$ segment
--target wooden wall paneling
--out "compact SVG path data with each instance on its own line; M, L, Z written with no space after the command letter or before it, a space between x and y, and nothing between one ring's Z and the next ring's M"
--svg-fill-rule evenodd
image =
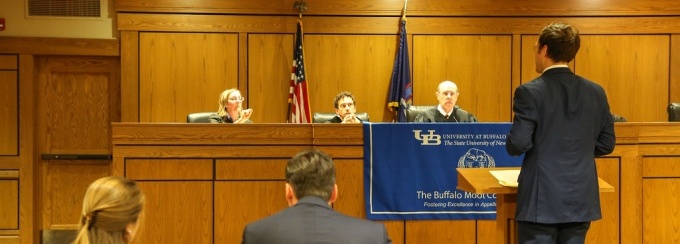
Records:
M127 159L125 162L125 177L136 180L212 180L213 176L213 159Z
M546 5L541 0L533 0L523 1L521 7L508 2L499 2L491 0L476 1L472 0L457 1L437 0L412 0L408 2L408 16L430 15L445 16L558 16L622 15L670 15L680 13L680 4L671 0L659 0L642 2L633 0L607 0L595 2L582 0L574 0L562 1ZM153 0L142 3L132 0L116 0L116 12L155 12L212 13L238 13L278 15L285 14L297 14L292 8L294 0L278 1L273 2L265 0L245 1L234 0L217 2L206 0L188 2L180 0ZM399 16L404 3L400 1L340 0L330 2L322 0L306 0L308 8L305 14L312 15L384 15Z
M18 66L18 56L16 55L6 55L2 54L4 55L0 55L0 70L17 70Z
M108 77L104 77L104 80L108 79L109 82L108 87L108 103L109 117L107 127L107 134L109 141L109 154L111 149L110 141L111 135L111 129L110 122L122 122L122 107L121 109L122 101L120 59L119 57L115 57L107 60L104 65L108 65L108 70L101 70L103 76L108 75ZM113 61L112 63L108 63L108 61Z
M510 114L507 109L511 102L511 66L512 62L511 53L511 36L500 35L496 36L438 35L426 35L422 36L414 36L413 83L414 104L423 105L434 105L438 104L435 93L440 82L446 80L451 80L457 84L460 94L457 101L457 105L473 114L481 121L506 121Z
M118 20L117 25L119 31L180 32L187 32L202 33L206 32L215 33L221 32L238 33L295 33L297 20L298 16L249 16L227 15L176 14L161 14L145 13L141 14L127 13L117 13Z
M216 172L214 177L218 180L285 180L285 169L289 158L283 158L281 159L217 159L215 167ZM292 152L291 158L296 153Z
M19 172L16 170L0 170L0 230L19 230Z
M409 244L414 243L439 243L462 244L469 244L476 243L476 220L420 220L418 221L407 221L405 225L405 243Z
M282 171L286 160L294 154L311 146L326 152L337 161L338 183L341 187L341 197L333 207L339 211L353 215L362 213L361 208L366 204L359 200L363 193L359 178L363 153L361 143L363 134L361 125L289 125L259 124L232 126L181 124L114 123L113 138L115 164L134 159L168 158L184 160L194 158L215 159L217 171L214 192L215 220L214 237L217 242L237 242L246 223L262 218L285 208L284 198L269 198L278 191L283 195L282 180L275 171ZM597 159L598 174L616 188L618 192L602 194L603 219L594 223L588 236L590 242L641 243L643 238L643 158L650 159L646 163L672 168L675 155L680 155L680 149L674 145L680 140L680 131L673 123L621 123L616 126L618 144L614 152L606 157ZM438 221L385 221L388 230L395 243L494 243L486 239L481 232L488 234L486 223L472 220ZM282 143L274 145L254 144L249 141L282 136L282 132L290 136L281 138ZM261 175L251 175L239 178L239 172L227 171L242 171L265 172ZM241 213L239 206L263 201L265 205L249 206ZM342 135L336 143L329 140L333 134ZM274 165L269 170L263 169L265 163ZM265 130L273 125L280 129ZM232 140L221 140L223 134ZM235 195L240 202L231 202ZM254 135L249 139L240 135ZM242 192L256 193L242 196ZM275 201L281 201L280 205L271 204ZM309 132L295 134L290 131ZM258 134L252 131L265 131ZM153 227L159 229L167 227Z
M240 243L242 238L242 234L246 224L267 217L288 207L285 197L285 181L281 180L275 181L218 181L214 183L214 204L215 208L214 215L214 229L215 243Z
M9 244L19 244L21 239L20 238L19 236L0 236L0 243Z
M25 244L33 244L39 234L37 226L41 223L36 213L40 209L36 203L40 198L41 192L38 186L41 182L36 165L35 152L36 142L35 144L36 126L35 122L29 125L28 121L36 121L35 119L37 89L35 79L37 77L35 60L33 55L19 55L19 67L21 67L19 75L19 102L20 106L19 115L19 122L25 125L20 127L19 172L19 212L20 216L19 220L21 241Z
M248 74L249 66L248 61L249 53L245 50L248 50L248 33L238 33L238 63L237 61L238 69L238 76L237 87L244 97L248 98L250 93L249 86L249 78ZM250 103L247 99L242 104L245 108L249 108Z
M670 102L680 102L680 35L674 34L670 36L671 45L670 48L670 77L669 94L669 98Z
M140 33L139 65L140 79L139 83L140 93L140 102L139 106L140 116L140 122L185 122L188 113L207 111L217 111L219 96L223 90L238 87L238 34L202 33Z
M257 123L283 123L287 121L288 102L293 54L293 50L294 34L248 34L248 40L247 50L248 58L248 83L249 93L247 97L247 105L255 111L250 119ZM311 66L322 65L308 60L305 62ZM319 82L314 79L309 82Z
M379 221L385 224L387 231L388 235L391 239L393 244L404 244L405 242L405 221L401 220L397 220L393 221Z
M680 198L677 194L680 190L680 178L676 177L672 178L647 178L643 179L643 197L642 201L643 211L643 223L642 227L643 235L643 239L642 243L676 243L680 242L680 211L676 207L680 202Z
M239 146L252 145L259 145L308 146L312 144L313 130L309 125L299 124L284 126L277 124L250 124L246 126L231 124L200 124L168 123L112 123L113 134L112 139L119 145L177 145L181 146L192 145L235 145ZM228 155L235 153L229 150L223 151L215 151L205 150L215 155ZM285 153L283 157L291 157L295 154ZM187 128L192 128L191 133L187 133ZM232 128L239 128L237 131Z
M315 146L314 149L320 150L324 152L334 159L339 158L343 158L358 159L363 158L364 147L360 146L347 146L335 145L333 146Z
M208 145L188 146L173 146L163 145L161 146L147 146L125 147L118 147L120 152L129 154L138 155L142 158L166 157L199 158L213 158L230 157L242 159L275 158L287 157L290 158L300 151L311 148L308 146L297 146L293 145L283 146L271 146L263 145L245 146L236 148L233 146L212 146ZM239 149L232 153L229 152L236 149Z
M364 159L342 159L341 156L337 156L333 159L336 169L336 182L338 185L338 199L333 205L333 209L344 214L364 219L366 218L366 204L364 188L364 176L363 171L364 163ZM404 221L380 221L385 224L390 238L395 244L400 243L404 243ZM321 150L325 152L329 150Z
M244 39L243 33L294 33L295 18L285 17L233 16L197 15L165 15L155 14L140 16L133 14L121 14L121 21L119 27L123 30L150 30L159 29L165 31L197 32L202 31L223 32L240 31L240 40ZM492 18L474 18L412 17L409 22L409 33L431 33L472 34L535 33L547 23L557 20L557 18L541 18L537 17L504 19ZM673 23L679 22L676 17L628 17L624 19L618 18L614 21L609 18L602 18L589 17L585 18L567 18L567 22L572 22L584 33L633 33L642 34L658 32L674 33ZM305 32L308 36L315 33L336 33L359 34L364 33L375 35L383 33L388 34L396 34L398 23L398 18L352 17L322 17L310 16L306 18ZM383 104L382 98L372 98L377 96L371 96L370 103ZM506 112L510 117L510 112L504 110L498 115L493 115L500 117ZM507 24L500 28L497 24L500 20ZM247 90L254 83L248 78ZM246 106L263 106L252 104L248 101ZM239 50L239 55L243 55L247 51ZM492 120L502 121L509 120L504 118ZM246 74L254 74L248 68ZM239 66L239 72L243 72L244 68ZM243 50L243 41L238 44ZM239 80L244 80L243 75L239 75ZM313 109L319 106L312 102ZM391 120L383 116L382 121ZM310 79L314 79L312 74L308 73ZM270 115L281 116L277 112ZM262 93L252 91L253 95ZM655 29L659 26L665 26L661 29ZM238 25L223 23L239 23ZM380 121L372 117L374 122ZM261 122L270 122L266 119ZM366 23L372 24L367 27ZM307 53L311 53L308 48Z
M121 77L121 122L139 122L139 67L139 44L139 32L135 31L120 31L120 42L121 48L120 55Z
M612 112L622 116L631 122L667 121L666 107L669 99L669 54L670 39L668 35L582 35L581 40L581 49L577 54L575 62L575 73L591 80L601 85L606 91Z
M511 112L509 117L503 121L511 122L515 113L511 111L514 103L512 99L514 96L514 92L517 87L522 84L524 67L522 64L524 52L526 51L524 48L523 35L515 34L512 37L512 66L511 70L512 74L510 91L510 98L511 98L509 106L506 109Z
M19 121L18 106L19 103L18 98L19 89L18 74L17 70L3 70L3 67L0 67L0 89L4 92L0 98L0 134L4 135L0 139L0 155L7 156L16 156L19 152L19 139L18 135L19 129L18 119ZM16 60L16 56L12 56Z
M639 152L640 151L638 145L616 145L613 155L621 154L621 164L620 187L617 189L621 196L620 201L620 220L621 218L619 243L626 244L642 243L643 235L641 228L643 224L642 215L643 215L642 204L643 193L642 186L642 157Z
M490 16L486 17L430 17L408 16L407 31L410 35L427 34L455 34L494 35L517 34L538 34L544 26L553 22L564 22L569 23L577 27L581 34L654 34L665 33L676 34L680 33L680 16L644 17L518 17L511 18ZM297 14L290 16L217 15L189 14L156 14L148 13L144 14L118 13L118 26L119 31L155 31L178 32L237 32L258 33L295 33L297 20ZM350 34L354 35L369 34L398 34L399 28L399 17L316 16L305 15L303 19L305 34Z
M680 157L662 156L664 157L646 157L643 159L642 172L643 177L657 177L676 178L680 178Z
M478 35L509 34L539 34L543 27L554 22L566 22L576 27L581 34L647 34L670 33L678 33L680 24L676 22L679 18L674 16L664 17L629 17L622 18L601 16L599 17L517 17L509 18L490 16L488 17L409 17L409 33L414 34L474 34ZM319 24L326 24L326 22L320 22Z
M496 236L498 231L497 228L497 224L496 220L476 220L476 242L474 243L481 244L493 244L497 242Z
M364 163L364 159L335 159L333 160L336 170L336 182L338 186L338 200L333 205L333 209L345 214L359 218L366 218L366 204L364 190L364 176L363 171Z
M586 240L587 243L619 243L620 229L620 200L622 195L620 191L620 169L621 159L616 157L614 158L600 158L596 159L596 162L598 177L611 185L615 188L615 192L611 193L600 193L600 199L602 215L602 219L592 222L590 228L587 233Z
M87 161L61 160L50 160L45 163L42 177L44 180L42 204L43 205L42 212L43 221L41 229L76 229L80 220L83 197L88 186L95 180L102 177L110 175L110 166L109 162Z
M540 76L540 73L536 71L535 58L535 51L534 46L538 39L539 35L521 35L521 63L520 68L521 72L519 85L530 82L532 80ZM514 88L512 91L514 98ZM540 32L539 28L536 32Z
M213 243L213 182L209 181L137 181L141 191L145 194L146 200L142 222L136 238L136 243Z
M394 35L323 35L305 34L305 57L306 69L311 108L312 112L328 112L335 113L335 108L333 104L335 96L342 91L349 91L355 96L357 112L367 112L373 122L380 122L387 112L387 99L398 36Z
M357 126L357 124L336 124L325 123L321 124L313 124L313 142L315 147L322 150L334 158L338 157L347 158L363 158L363 146L364 142L363 133L363 126ZM342 131L340 134L339 130Z
M18 109L19 100L18 102L18 69L18 55L0 55L0 90L4 91L2 97L0 97L0 134L4 135L0 140L0 155L10 156L11 155L15 156L19 154L18 122L19 118ZM5 162L0 161L0 168L7 167Z

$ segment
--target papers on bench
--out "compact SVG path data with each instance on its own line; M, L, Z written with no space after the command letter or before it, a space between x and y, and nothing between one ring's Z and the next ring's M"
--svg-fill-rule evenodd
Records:
M508 187L515 187L519 186L517 181L520 171L521 170L492 170L490 171L489 171L498 181L500 185Z

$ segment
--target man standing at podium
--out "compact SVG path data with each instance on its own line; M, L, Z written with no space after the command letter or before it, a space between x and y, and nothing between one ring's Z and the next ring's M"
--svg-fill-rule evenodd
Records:
M591 222L602 218L601 214L597 171L594 158L611 153L615 145L614 124L605 92L600 85L574 74L566 64L573 60L580 46L579 32L573 27L563 23L554 23L544 27L534 47L536 71L542 74L537 78L520 86L515 90L513 109L514 113L513 124L507 139L506 148L509 154L516 155L525 154L518 181L516 217L519 243L583 243Z

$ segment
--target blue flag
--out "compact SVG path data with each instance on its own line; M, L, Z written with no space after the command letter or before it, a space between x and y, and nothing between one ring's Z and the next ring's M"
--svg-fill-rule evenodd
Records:
M403 17L401 21L399 47L395 59L391 77L390 92L387 105L391 112L396 112L395 120L398 122L407 122L405 111L412 103L412 85L410 73L408 43L406 37L406 21Z

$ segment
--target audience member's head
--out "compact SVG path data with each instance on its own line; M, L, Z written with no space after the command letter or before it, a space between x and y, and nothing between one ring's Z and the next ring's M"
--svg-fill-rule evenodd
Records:
M285 174L286 180L286 198L290 206L294 205L299 199L308 196L315 196L321 198L330 204L336 200L337 196L337 186L335 182L335 168L332 159L323 152L316 150L300 152L288 161Z
M101 178L93 182L88 188L84 197L79 229L75 244L97 244L101 243L114 244L130 243L134 238L140 223L140 215L142 214L145 198L135 182L131 180L115 176L111 176Z
M545 70L544 69L555 63L567 63L573 60L580 47L580 37L577 29L565 23L553 23L543 28L537 42L534 47L537 54L541 54L536 56L536 72L541 73ZM546 55L541 55L544 51ZM546 58L550 60L545 60Z
M438 86L438 90L437 88L436 96L439 102L439 105L447 112L452 111L456 104L457 100L459 94L457 86L454 82L448 80L441 82Z

